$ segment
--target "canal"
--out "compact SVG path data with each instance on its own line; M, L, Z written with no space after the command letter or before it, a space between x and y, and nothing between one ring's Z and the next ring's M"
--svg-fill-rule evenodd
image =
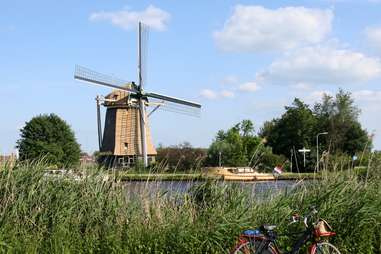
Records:
M128 194L133 196L138 195L156 196L158 194L164 194L170 196L174 196L184 194L188 192L193 186L198 185L204 183L203 181L128 181L124 183ZM251 195L254 199L265 199L274 195L281 193L285 193L291 191L298 186L308 183L308 181L282 180L277 181L271 181L249 182L234 182L218 181L215 183L222 186L220 187L224 187L224 185L236 185L244 191Z

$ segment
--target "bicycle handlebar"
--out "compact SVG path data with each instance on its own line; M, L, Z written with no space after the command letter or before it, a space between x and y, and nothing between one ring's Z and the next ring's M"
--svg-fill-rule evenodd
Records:
M308 228L308 220L314 215L318 213L318 212L315 206L312 206L310 212L305 216L304 217L297 214L293 215L292 218L292 222L289 224L292 224L298 222L302 219L303 219L303 222L306 228Z

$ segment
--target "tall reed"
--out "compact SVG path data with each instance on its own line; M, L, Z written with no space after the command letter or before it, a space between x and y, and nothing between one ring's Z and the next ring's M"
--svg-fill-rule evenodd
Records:
M380 167L376 164L371 165L365 184L365 178L356 176L351 172L332 173L315 182L301 183L290 192L282 192L259 202L238 184L223 184L211 181L196 185L188 193L176 195L161 192L150 196L148 192L135 195L127 195L125 185L113 176L105 177L105 171L85 172L80 180L68 175L47 175L45 171L45 163L38 163L22 164L15 167L4 166L0 167L0 252L42 253L226 253L233 244L242 229L257 226L263 223L274 223L279 225L279 234L287 233L289 217L293 211L306 212L311 205L316 205L320 211L320 215L330 223L338 234L333 240L343 253L380 253L381 225L381 206ZM286 244L291 240L284 236L280 242Z

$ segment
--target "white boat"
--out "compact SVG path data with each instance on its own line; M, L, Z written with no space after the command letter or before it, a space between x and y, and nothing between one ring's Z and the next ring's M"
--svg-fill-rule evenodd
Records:
M241 181L258 181L275 180L275 178L273 174L265 173L261 173L257 172L254 168L248 167L215 167L211 168L207 168L207 173L219 176L222 176L224 180Z

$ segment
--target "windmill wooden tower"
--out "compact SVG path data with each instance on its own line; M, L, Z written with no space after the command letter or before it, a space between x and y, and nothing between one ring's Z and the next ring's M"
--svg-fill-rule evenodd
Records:
M75 71L74 78L78 80L113 88L112 92L104 97L96 96L97 108L97 121L99 149L105 156L107 161L114 166L128 166L136 163L136 160L141 159L146 166L155 160L156 151L152 141L148 121L150 115L158 109L175 112L193 115L198 115L201 107L200 104L156 93L144 91L142 44L143 25L139 22L138 35L138 82L126 81L110 76L102 74L80 66L76 66ZM102 135L101 114L100 105L107 107L106 113L103 136ZM146 107L155 106L147 115Z

